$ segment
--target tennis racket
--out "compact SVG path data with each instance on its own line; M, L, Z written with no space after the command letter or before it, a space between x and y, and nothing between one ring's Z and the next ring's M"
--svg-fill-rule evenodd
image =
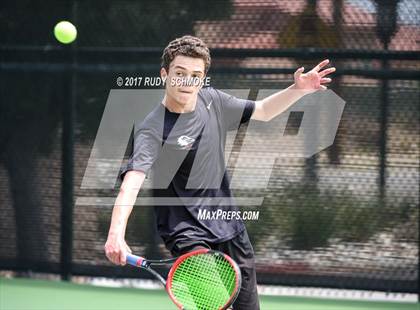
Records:
M239 292L241 285L241 273L239 268L234 260L224 253L208 249L199 249L185 254L177 258L162 260L150 260L131 254L127 255L127 264L144 269L153 274L165 287L171 299L179 309L188 310L212 310L227 309L235 300ZM174 263L171 267L166 280L156 271L151 268L152 265L162 265Z

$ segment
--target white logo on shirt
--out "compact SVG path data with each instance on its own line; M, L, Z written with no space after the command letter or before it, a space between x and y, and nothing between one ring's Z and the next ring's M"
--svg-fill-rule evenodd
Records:
M178 145L182 148L180 149L186 150L191 149L192 146L195 141L195 139L187 136L185 135L181 136L177 139L177 141Z
M211 106L213 100L212 99L208 105L206 105L206 106L209 111Z

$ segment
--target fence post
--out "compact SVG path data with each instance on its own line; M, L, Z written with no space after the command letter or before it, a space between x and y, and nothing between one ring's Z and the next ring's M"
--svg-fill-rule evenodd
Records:
M76 41L69 48L69 65L64 72L63 87L64 95L62 109L62 170L61 201L62 205L61 212L61 219L60 270L61 280L71 281L72 267L73 235L73 217L74 195L74 132L76 89L76 62L77 60ZM72 1L71 5L72 19L75 20L77 7L77 3Z

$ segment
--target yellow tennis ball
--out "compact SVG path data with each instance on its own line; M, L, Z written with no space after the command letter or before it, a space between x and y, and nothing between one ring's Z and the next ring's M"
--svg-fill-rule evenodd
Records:
M77 35L77 30L75 26L71 23L67 21L59 21L54 28L54 34L57 40L62 43L64 44L68 44L72 42L76 39Z

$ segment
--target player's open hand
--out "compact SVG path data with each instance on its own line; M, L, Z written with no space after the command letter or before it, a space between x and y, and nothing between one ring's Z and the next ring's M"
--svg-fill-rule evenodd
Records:
M104 247L104 248L106 256L111 262L117 265L125 265L126 263L126 257L128 253L132 253L131 249L129 247L123 239L109 236Z
M294 74L295 89L310 91L324 90L328 88L323 84L327 84L331 82L331 79L326 76L336 70L333 66L325 69L322 69L329 63L329 59L325 59L307 73L303 73L304 71L304 67L300 67Z

